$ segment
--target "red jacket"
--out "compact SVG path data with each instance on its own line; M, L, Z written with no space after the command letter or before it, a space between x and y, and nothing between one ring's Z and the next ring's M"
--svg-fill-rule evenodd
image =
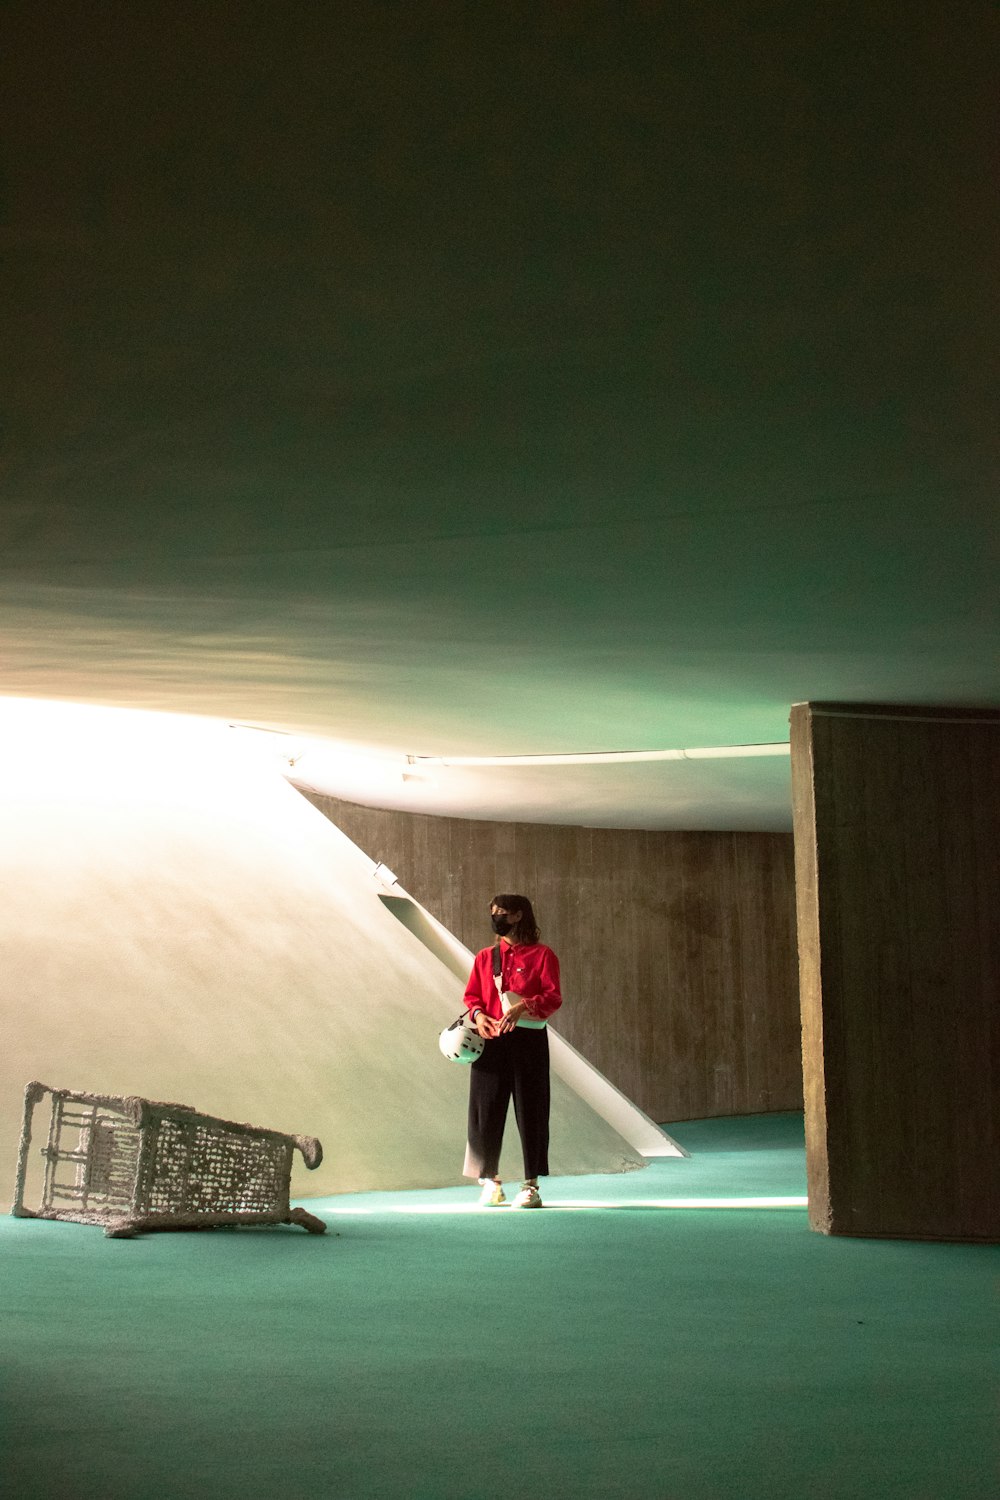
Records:
M500 939L502 987L523 997L526 1002L527 1017L534 1020L545 1020L561 1006L559 962L553 950L541 943L512 945L505 939ZM480 1009L495 1020L501 1020L503 1013L493 976L493 945L477 953L464 998L469 1012Z

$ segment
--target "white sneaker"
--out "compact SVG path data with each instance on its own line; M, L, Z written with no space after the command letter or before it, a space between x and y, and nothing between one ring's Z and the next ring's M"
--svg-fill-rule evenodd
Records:
M543 1204L537 1186L529 1184L525 1184L515 1197L511 1206L516 1209L523 1208L541 1208Z
M502 1184L491 1179L480 1179L480 1184L482 1189L479 1200L479 1206L490 1207L503 1205L507 1202L503 1189Z

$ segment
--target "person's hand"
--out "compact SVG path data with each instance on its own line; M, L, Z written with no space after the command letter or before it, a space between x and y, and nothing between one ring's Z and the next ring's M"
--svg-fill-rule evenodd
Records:
M517 998L512 1002L499 1024L499 1032L504 1033L514 1029L517 1023L527 1012L527 1005L523 999Z
M481 1009L476 1015L473 1023L479 1035L487 1040L494 1038L498 1033L498 1023Z

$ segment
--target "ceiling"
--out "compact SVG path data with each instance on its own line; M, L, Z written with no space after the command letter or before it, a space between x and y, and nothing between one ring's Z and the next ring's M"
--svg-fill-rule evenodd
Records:
M786 740L790 704L804 699L998 706L996 200L991 173L997 24L992 6L642 3L587 6L490 3L124 7L14 1L4 7L2 285L6 380L0 571L4 693L213 715L333 740L356 757L327 755L319 789L391 805L474 816L646 827L788 828L788 759L456 770L404 782L400 757L726 746ZM362 751L380 768L369 784L355 772Z

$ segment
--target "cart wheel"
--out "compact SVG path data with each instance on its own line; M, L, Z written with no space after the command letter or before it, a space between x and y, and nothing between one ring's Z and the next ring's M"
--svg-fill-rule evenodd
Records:
M133 1221L128 1219L112 1220L104 1229L105 1237L114 1238L136 1238L138 1233Z
M289 1218L287 1222L301 1226L311 1233L316 1234L325 1233L327 1226L324 1220L310 1213L299 1207L291 1209Z

